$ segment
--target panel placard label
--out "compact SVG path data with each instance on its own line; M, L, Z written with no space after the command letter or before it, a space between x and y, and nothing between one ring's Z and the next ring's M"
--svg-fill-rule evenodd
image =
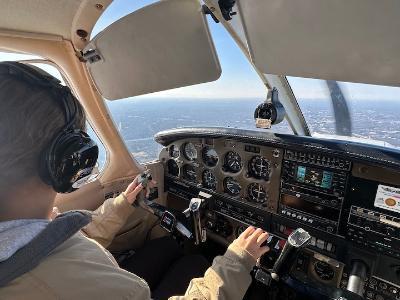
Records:
M393 187L384 185L378 185L377 193L375 198L374 205L376 207L400 213L400 188Z

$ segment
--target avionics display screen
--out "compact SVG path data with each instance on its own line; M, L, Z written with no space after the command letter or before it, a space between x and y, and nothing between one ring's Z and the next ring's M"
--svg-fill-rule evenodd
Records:
M330 189L332 188L333 173L331 172L322 170L299 165L298 167L297 165L296 177L296 181L300 183L303 183L314 186L329 190Z
M310 202L292 195L283 194L281 198L281 203L286 206L309 214L317 216L321 218L328 219L337 222L339 218L340 211L336 209L324 206L319 205L316 203Z

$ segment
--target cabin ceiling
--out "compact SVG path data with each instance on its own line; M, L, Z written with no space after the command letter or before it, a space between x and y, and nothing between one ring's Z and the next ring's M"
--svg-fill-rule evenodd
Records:
M250 54L255 65L265 74L284 75L373 84L395 86L400 86L400 41L399 36L400 20L399 16L400 8L400 0L337 0L333 1L307 0L296 1L290 0L238 0L240 17L243 23Z
M96 22L102 13L113 0L33 0L1 0L0 19L0 31L24 33L34 33L58 36L64 39L71 40L76 48L82 49L87 42L76 34L77 30L85 30L89 36Z

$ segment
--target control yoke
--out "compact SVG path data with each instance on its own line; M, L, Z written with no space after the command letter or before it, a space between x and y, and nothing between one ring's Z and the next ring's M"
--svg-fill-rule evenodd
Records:
M302 228L298 228L290 234L286 243L283 249L275 263L271 271L271 276L274 280L279 281L279 276L284 270L288 265L292 265L289 262L293 257L296 252L302 248L308 245L311 239L310 234Z
M132 205L136 207L140 207L157 216L160 220L160 226L170 233L177 231L186 238L191 239L193 238L196 245L206 241L206 232L201 223L201 210L212 196L203 192L199 192L198 198L191 199L189 206L183 213L186 218L191 224L192 232L181 222L177 219L176 215L181 213L174 214L165 207L148 199L146 196L146 191L143 190L138 196L137 200ZM148 183L152 178L148 170L138 176L138 183L142 184L146 188Z
M352 264L352 268L350 274L347 287L347 290L358 295L362 297L364 292L365 279L367 278L367 266L363 261L359 260L355 260Z
M206 232L205 228L201 225L201 208L207 203L209 198L212 196L203 192L199 192L199 198L192 198L189 205L189 208L183 212L187 218L190 218L192 226L194 237L194 241L195 245L199 245L201 243L206 241Z
M298 251L302 248L308 245L311 239L310 234L302 228L298 228L289 235L288 239L279 256L275 262L272 268L265 271L261 268L257 269L254 275L256 280L269 287L271 286L283 276L287 274L292 263L295 258Z

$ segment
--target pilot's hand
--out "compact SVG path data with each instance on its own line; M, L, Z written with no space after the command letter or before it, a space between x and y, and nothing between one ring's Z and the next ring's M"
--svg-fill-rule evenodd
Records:
M262 255L266 253L270 250L268 246L260 246L269 238L269 234L261 229L250 226L236 239L233 243L245 250L257 261Z
M138 175L128 186L126 190L123 193L127 200L130 204L133 204L137 198L138 194L145 188L141 185L143 184L138 184ZM146 189L146 197L148 197L150 192L150 188L153 188L157 183L153 180L148 182Z

